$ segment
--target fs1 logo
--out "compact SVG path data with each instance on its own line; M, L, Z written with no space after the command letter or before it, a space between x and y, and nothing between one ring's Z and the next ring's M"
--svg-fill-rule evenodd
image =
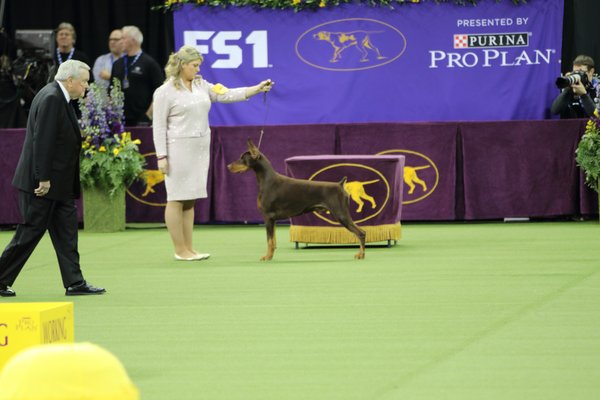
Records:
M253 68L265 68L270 67L268 60L268 36L266 30L255 30L246 35L241 31L184 31L183 35L184 45L190 45L196 47L200 53L206 55L212 53L223 56L211 64L211 68L226 69L237 69L250 56Z

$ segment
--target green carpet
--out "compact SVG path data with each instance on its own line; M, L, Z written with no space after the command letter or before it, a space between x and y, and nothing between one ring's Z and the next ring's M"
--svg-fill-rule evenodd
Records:
M165 229L134 229L112 234L79 233L83 272L90 283L108 288L106 296L65 298L52 246L46 235L14 285L18 297L1 302L74 301L76 341L90 341L108 348L122 360L145 400L240 399L280 400L497 399L596 399L600 386L600 227L597 222L539 223L403 224L403 237L395 248L368 247L365 261L354 261L355 247L293 249L286 227L278 227L278 249L272 262L259 262L267 247L264 226L197 226L194 234L198 251L211 253L211 260L191 263L173 261L170 240ZM7 244L13 232L0 232L0 248Z

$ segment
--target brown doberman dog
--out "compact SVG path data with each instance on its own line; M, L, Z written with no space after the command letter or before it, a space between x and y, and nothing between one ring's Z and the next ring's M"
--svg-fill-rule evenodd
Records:
M248 150L241 155L240 159L227 166L230 172L241 173L252 169L256 174L258 189L258 207L263 215L267 232L267 254L261 258L262 261L271 260L276 247L275 226L276 220L284 219L315 211L327 211L358 238L360 245L359 252L355 255L355 259L363 259L365 255L365 241L366 233L353 222L348 207L348 196L344 188L345 178L338 183L332 182L311 181L287 177L276 172L269 161L248 138Z

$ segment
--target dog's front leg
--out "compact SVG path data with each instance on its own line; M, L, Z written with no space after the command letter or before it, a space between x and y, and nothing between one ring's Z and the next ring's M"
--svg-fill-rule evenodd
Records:
M268 261L272 259L276 247L275 230L275 219L265 218L265 223L267 235L267 253L265 256L261 257L261 261Z

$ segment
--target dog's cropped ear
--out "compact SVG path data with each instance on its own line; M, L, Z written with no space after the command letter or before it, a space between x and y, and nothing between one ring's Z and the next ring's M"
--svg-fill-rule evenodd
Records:
M260 152L256 146L255 146L251 140L252 139L248 139L247 141L248 149L252 158L254 159L258 159L260 156Z

